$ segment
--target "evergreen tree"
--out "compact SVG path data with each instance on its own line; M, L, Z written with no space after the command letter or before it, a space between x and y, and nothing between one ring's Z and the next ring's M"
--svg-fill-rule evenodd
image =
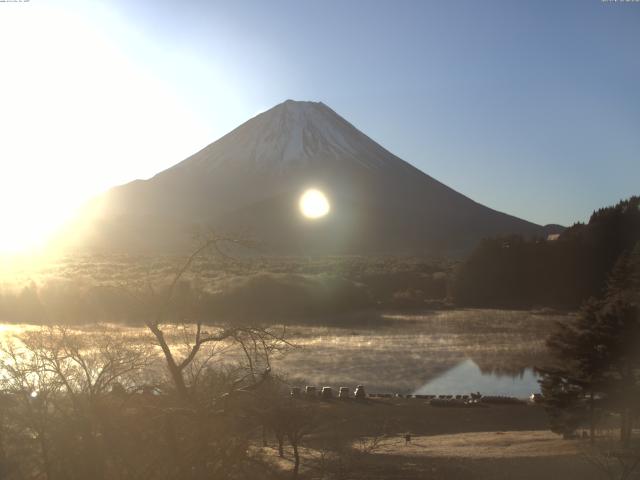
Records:
M541 238L525 239L514 235L484 240L458 268L452 287L452 292L457 303L470 306L515 307L551 306L575 309L589 298L602 296L607 288L607 279L614 265L625 265L620 256L625 252L628 259L633 257L634 246L640 241L640 197L636 196L620 202L614 206L601 209L593 213L587 225L579 223L563 231L558 240L550 241ZM640 255L636 248L636 263Z
M557 366L541 370L541 389L545 399L553 431L568 436L584 422L589 422L590 436L593 441L597 415L596 406L596 397L600 395L605 388L605 379L608 366L606 360L605 350L593 327L597 324L598 312L602 307L601 303L593 300L586 303L575 320L567 323L557 323L557 332L548 339L547 344L557 362Z
M592 440L598 411L605 410L618 413L620 417L620 437L624 444L629 443L633 418L637 415L640 402L640 269L640 241L631 252L621 255L609 277L603 299L587 301L576 318L572 322L558 324L556 332L548 339L548 345L557 362L557 366L542 369L541 388L546 399L553 430L566 435L577 428L583 422L589 422Z

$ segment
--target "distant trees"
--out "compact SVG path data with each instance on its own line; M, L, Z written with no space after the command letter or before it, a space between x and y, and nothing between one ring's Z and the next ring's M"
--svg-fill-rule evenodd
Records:
M585 423L589 425L591 439L595 439L595 430L599 413L615 412L619 416L620 440L625 447L630 441L633 422L640 412L640 241L633 249L622 254L609 276L604 295L601 299L587 301L574 321L558 324L557 331L548 339L548 345L556 359L555 366L542 369L541 387L547 404L553 429L566 435L572 433L580 425Z
M607 277L620 255L631 250L640 239L640 197L632 197L611 207L601 209L593 213L588 224L577 224L565 230L557 240L549 241L541 238L527 240L517 235L484 240L459 267L452 286L453 297L457 304L474 306L513 307L552 306L562 308L577 308L589 297L602 295L607 281Z
M451 264L416 258L328 257L310 260L306 258L253 258L249 261L222 259L206 249L191 263L187 277L176 284L174 302L188 294L193 308L197 305L200 314L209 318L224 318L227 323L248 319L278 323L305 322L316 323L373 308L429 308L445 300ZM169 287L165 282L182 265L183 259L175 257L137 257L110 255L106 256L68 257L46 268L46 273L32 272L36 281L25 284L18 282L0 283L0 321L16 323L63 323L67 325L104 322L139 323L141 316L131 313L141 308L141 299L106 286L131 288L137 295L149 300L148 282L156 288L156 295L164 295Z

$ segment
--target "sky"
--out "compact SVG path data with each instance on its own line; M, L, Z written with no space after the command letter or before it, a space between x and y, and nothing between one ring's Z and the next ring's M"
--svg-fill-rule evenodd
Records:
M322 101L393 153L442 182L485 205L540 224L586 222L593 210L640 192L640 1L565 0L505 1L367 1L361 0L285 1L49 0L33 0L26 2L0 2L0 215L3 223L0 252L36 246L90 198L115 185L154 175L212 142L251 117L287 99Z

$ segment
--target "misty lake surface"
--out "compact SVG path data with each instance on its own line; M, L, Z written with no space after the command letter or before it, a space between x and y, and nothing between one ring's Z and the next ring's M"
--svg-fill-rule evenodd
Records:
M544 365L548 354L544 341L556 322L567 316L545 312L478 309L453 309L411 314L366 312L356 320L339 318L331 325L292 325L287 328L287 337L293 347L271 359L272 370L286 378L289 384L303 387L307 385L356 388L361 383L369 393L467 394L478 391L486 395L506 395L522 398L540 390L532 367ZM134 341L153 342L153 337L145 328L112 324L108 327ZM10 336L40 327L14 324L0 324L0 341L6 341ZM214 360L217 365L231 364L242 359L241 353L222 348ZM100 327L74 327L85 335L101 337ZM168 337L179 343L184 331L174 326ZM156 371L166 373L161 360Z
M525 368L520 374L509 374L493 372L483 372L477 364L471 359L466 359L441 375L429 381L412 393L417 394L467 394L471 392L479 392L485 395L503 395L524 398L533 393L540 393L540 388L538 381L538 377L532 368Z
M361 325L348 328L310 326L291 328L292 341L299 347L273 362L274 366L284 372L292 384L353 388L360 383L371 393L467 394L478 391L486 395L502 395L523 398L540 390L533 367L544 365L548 359L545 341L555 322L567 317L544 312L477 309L455 309L421 313L384 315L384 321L374 326Z

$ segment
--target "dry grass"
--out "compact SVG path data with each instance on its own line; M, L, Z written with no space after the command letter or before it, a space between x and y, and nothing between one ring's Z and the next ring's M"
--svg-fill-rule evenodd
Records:
M395 455L452 458L482 459L493 458L547 457L561 455L577 455L579 451L576 441L568 441L549 431L500 431L498 432L474 432L446 435L440 435L412 437L411 442L406 444L403 437L390 437L385 439L373 453L380 455Z
M598 473L585 459L580 450L580 441L566 440L548 431L546 414L540 406L493 406L485 408L459 410L435 408L417 400L393 399L365 403L336 401L323 404L321 422L318 431L308 438L303 451L301 478L309 480L349 479L386 480L420 480L427 479L450 480L512 480L569 479L594 480L600 478ZM280 478L288 478L292 468L291 452L285 450L285 459L279 459L273 444L269 448L256 447L254 451L271 473ZM405 444L404 435L408 431L413 435L410 444Z

